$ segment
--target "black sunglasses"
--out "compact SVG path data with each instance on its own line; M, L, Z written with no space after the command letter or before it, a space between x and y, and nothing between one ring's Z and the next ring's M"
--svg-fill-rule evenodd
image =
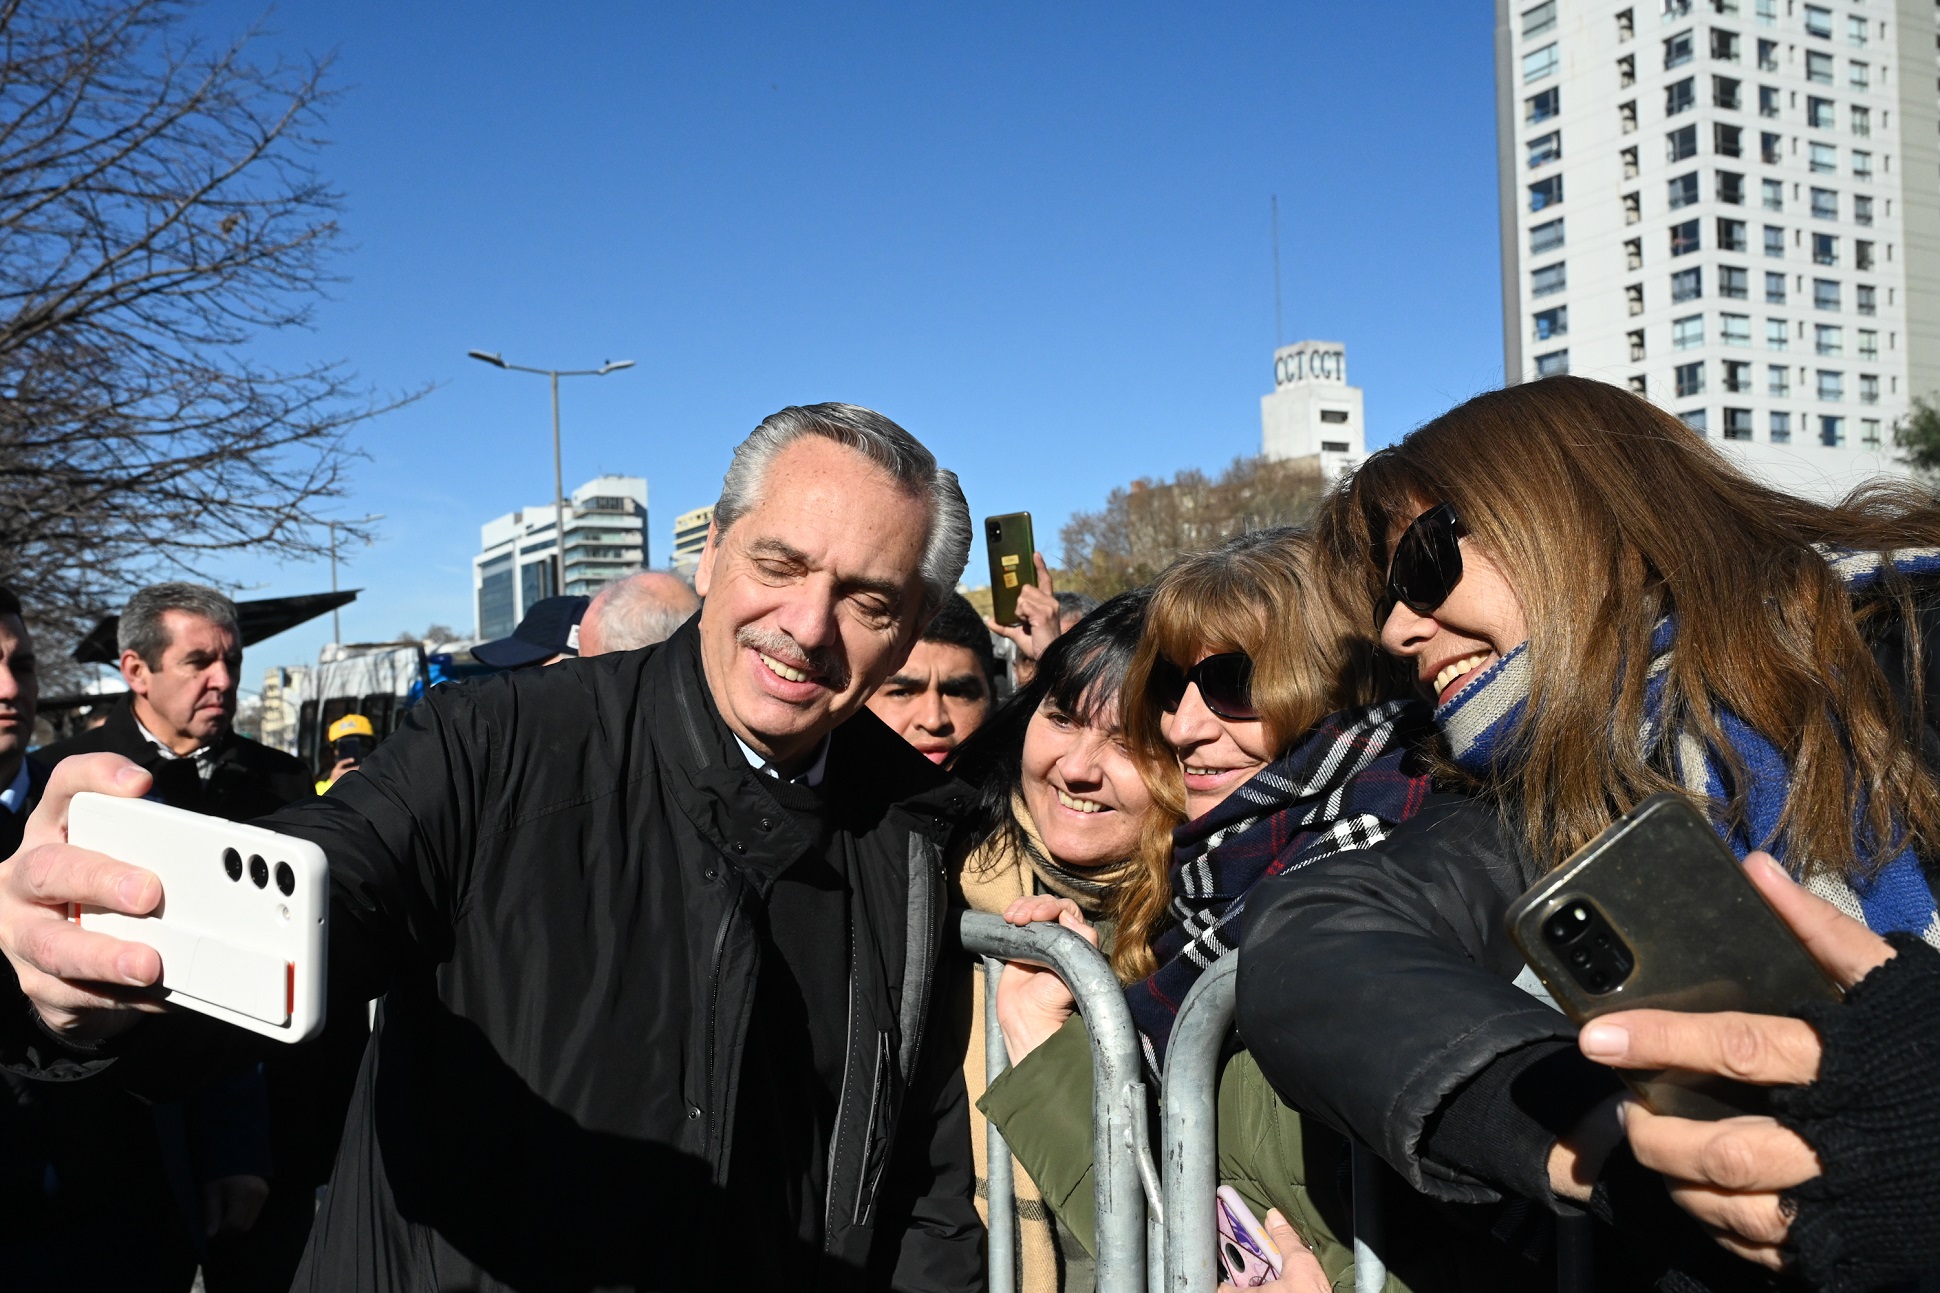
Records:
M1196 684L1208 709L1221 718L1234 721L1255 721L1260 717L1251 697L1252 660L1242 652L1210 655L1188 669L1183 670L1161 655L1155 660L1151 676L1151 691L1166 712L1176 712L1188 686Z
M1463 529L1453 506L1446 501L1418 515L1396 543L1388 571L1386 587L1387 601L1380 610L1383 621L1395 602L1406 605L1417 614L1428 615L1444 603L1461 579L1464 570L1458 541Z

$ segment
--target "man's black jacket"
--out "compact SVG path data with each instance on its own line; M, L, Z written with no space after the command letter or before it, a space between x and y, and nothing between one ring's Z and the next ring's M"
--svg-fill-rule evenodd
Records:
M366 1057L333 1182L296 1286L318 1290L691 1288L732 1283L748 1235L774 1232L765 1219L724 1216L741 1059L759 952L757 870L778 871L806 847L716 713L701 673L695 623L662 646L438 689L354 776L267 824L321 843L333 864L332 1011L388 991L378 1033ZM829 1159L825 1251L796 1254L802 1283L969 1291L983 1276L961 1063L967 1028L967 968L940 951L945 919L943 856L966 794L864 710L833 734L823 790L842 805L837 834L853 858L847 1067ZM134 1030L117 1059L65 1056L17 1028L6 1059L50 1077L121 1063L136 1084L163 1073L209 1031L201 1019L176 1014Z
M39 750L33 756L51 767L72 754L111 752L134 761L155 776L155 794L166 804L195 812L240 821L268 815L287 804L314 797L314 782L301 760L229 731L216 745L211 773L206 783L199 776L194 759L168 759L142 735L135 718L132 693L122 696L101 725Z

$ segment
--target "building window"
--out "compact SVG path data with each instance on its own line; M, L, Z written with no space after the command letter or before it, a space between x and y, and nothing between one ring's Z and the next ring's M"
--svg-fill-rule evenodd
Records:
M1525 55L1522 62L1524 83L1529 83L1555 73L1559 65L1558 46L1554 42Z
M1760 132L1760 158L1763 163L1769 165L1778 165L1782 163L1782 136L1773 132Z
M1767 26L1775 26L1777 21L1777 10L1778 0L1756 0L1756 17L1759 24Z
M1818 400L1829 402L1843 401L1843 372L1828 370L1816 370Z
M1766 331L1767 339L1767 348L1774 351L1785 351L1789 344L1789 325L1785 319L1768 318Z
M1533 318L1535 340L1539 342L1549 340L1566 335L1568 331L1568 315L1567 306L1558 306L1534 313Z
M1859 376L1859 401L1864 404L1877 404L1879 400L1879 379L1877 375L1863 374Z
M1854 223L1864 226L1871 226L1874 221L1873 199L1869 196L1855 195L1852 200Z
M1861 440L1863 447L1870 449L1878 449L1881 445L1881 424L1879 419L1862 419L1861 424L1862 429Z
M1621 56L1617 61L1619 76L1620 88L1626 88L1635 84L1636 76L1636 65L1635 54Z
M1770 179L1761 181L1762 203L1764 209L1780 213L1784 208L1784 186L1782 181Z
M1843 447L1845 443L1844 417L1822 415L1819 419L1820 432L1819 436L1821 444L1827 447Z
M1789 365L1775 364L1767 366L1768 378L1767 394L1773 397L1780 398L1789 397L1789 379L1791 370Z
M1810 190L1811 213L1814 218L1834 220L1838 219L1838 196L1836 191L1815 187Z
M1680 303L1702 297L1702 267L1695 267L1671 274L1671 298L1674 303Z
M1855 90L1864 91L1870 89L1870 69L1866 62L1854 61L1849 64L1849 86Z
M1627 269L1635 270L1642 267L1643 258L1641 238L1631 238L1624 243Z
M1669 207L1674 210L1697 203L1700 197L1698 173L1694 171L1685 175L1673 178L1667 182Z
M1748 298L1748 272L1744 267L1720 266L1718 271L1719 275L1719 295L1727 299L1744 300Z
M1695 125L1688 125L1667 133L1667 158L1670 163L1676 163L1693 156L1697 153L1697 129Z
M1635 145L1619 150L1623 168L1624 178L1628 179L1636 177L1639 173L1639 150Z
M1877 331L1869 329L1859 329L1857 333L1857 352L1860 357L1866 359L1876 359L1878 356Z
M1750 347L1750 316L1739 314L1726 313L1720 315L1720 330L1722 345Z
M1676 397L1684 398L1704 393L1705 389L1704 373L1705 363L1701 360L1690 364L1678 365L1674 370Z
M1639 329L1627 333L1630 358L1633 362L1640 362L1646 358L1645 332Z
M1876 314L1876 288L1869 285L1858 285L1855 290L1857 314L1871 316ZM1837 284L1832 284L1832 297L1833 303L1830 308L1837 309Z
M1815 353L1824 356L1837 356L1843 354L1843 329L1839 325L1815 325Z
M1777 119L1781 114L1781 92L1777 87L1759 86L1759 115L1764 118Z
M1531 274L1531 295L1536 298L1566 290L1566 266L1564 262L1558 263L1533 270Z
M1556 0L1543 0L1544 2L1522 12L1522 34L1524 39L1532 39L1554 30L1556 26Z
M1715 108L1738 111L1741 107L1741 80L1718 76L1712 76L1713 101Z
M1642 284L1631 284L1626 286L1625 291L1628 313L1633 316L1642 313L1645 307Z
M1867 45L1868 35L1868 20L1861 16L1854 15L1847 18L1849 44L1854 47L1863 48Z
M1551 131L1528 141L1526 147L1529 168L1533 169L1559 160L1562 156L1560 131Z
M1694 56L1694 43L1693 32L1687 30L1664 41L1664 69L1669 70L1690 63Z
M1559 115L1560 109L1560 90L1556 87L1552 87L1526 99L1526 123L1533 125L1549 120Z
M1768 257L1784 258L1784 231L1782 227L1766 225L1763 229L1764 254Z
M1836 128L1835 106L1832 100L1808 95L1807 104L1807 113L1808 125L1814 128L1831 130Z
M1707 420L1706 411L1701 409L1683 411L1677 415L1681 421L1701 436L1707 434ZM1703 374L1699 373L1699 387L1701 392Z
M1718 250L1729 252L1742 252L1747 250L1747 223L1742 220L1719 218L1717 222Z
M1808 81L1815 83L1829 85L1833 84L1834 58L1830 53L1817 51L1807 51L1806 56L1806 73Z
M1791 428L1789 412L1773 411L1768 414L1769 424L1769 436L1772 443L1787 444L1791 439Z
M1694 219L1671 227L1669 232L1671 255L1675 257L1695 252L1701 249L1700 221Z
M1757 64L1760 71L1779 72L1778 51L1778 41L1761 38L1757 42Z
M1620 42L1628 41L1634 38L1634 14L1632 9L1627 8L1615 14L1618 31L1618 38Z
M1749 441L1753 438L1752 410L1743 408L1725 408L1723 412L1723 435L1725 439Z
M1674 349L1681 350L1702 346L1704 342L1704 317L1700 314L1688 316L1674 320L1672 324L1672 343Z
M1787 278L1783 272L1767 272L1765 276L1765 299L1768 304L1787 304Z
M1835 235L1821 234L1814 234L1812 238L1813 263L1824 266L1835 266L1839 263L1838 254L1838 239Z
M1558 218L1532 226L1529 231L1529 249L1532 256L1542 255L1562 247L1565 241L1565 223L1563 218Z
M1641 373L1632 375L1627 379L1630 391L1640 396L1647 396L1648 392L1647 376Z
M1718 61L1737 62L1740 57L1739 48L1740 42L1737 34L1726 30L1714 28L1709 33L1711 58Z
M1835 147L1827 144L1814 143L1809 145L1809 170L1815 174L1837 174L1837 151Z
M1855 178L1863 180L1869 180L1873 177L1872 154L1868 151L1855 149L1852 153L1852 170Z
M1814 307L1819 310L1836 311L1840 310L1840 284L1832 280L1814 279Z
M1666 88L1666 115L1670 116L1692 109L1695 105L1695 78L1687 77L1679 81L1673 83Z
M1540 378L1568 374L1568 349L1561 349L1537 356L1535 361L1536 375Z
M1717 199L1721 204L1744 205L1744 177L1741 173L1718 171L1716 175L1716 185Z
M1808 34L1825 39L1830 39L1832 35L1832 15L1830 10L1819 6L1806 5L1804 9L1805 28Z
M1558 173L1528 185L1530 211L1540 211L1563 201L1563 176Z
M1638 129L1637 106L1635 99L1619 104L1620 124L1623 133L1633 133Z
M1854 105L1849 108L1849 116L1852 134L1859 137L1870 137L1870 111L1866 107Z
M1641 201L1640 194L1636 192L1623 194L1621 199L1624 212L1624 220L1626 224L1635 224L1641 220Z
M1864 240L1854 240L1854 265L1856 269L1863 271L1874 269L1874 251L1875 245L1872 241Z

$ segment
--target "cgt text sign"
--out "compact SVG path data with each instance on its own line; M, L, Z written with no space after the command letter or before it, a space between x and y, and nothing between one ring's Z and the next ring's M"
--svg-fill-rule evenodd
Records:
M1344 346L1305 344L1276 352L1274 363L1275 389L1296 383L1317 382L1344 384L1346 380Z

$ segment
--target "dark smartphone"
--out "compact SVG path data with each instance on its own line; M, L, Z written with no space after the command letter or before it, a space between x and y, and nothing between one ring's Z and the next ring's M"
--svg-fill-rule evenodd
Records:
M1022 584L1035 583L1034 542L1031 517L1028 511L987 517L984 523L986 535L994 618L999 624L1013 625L1019 622L1016 607L1018 594Z
M1613 1011L1642 1008L1787 1014L1808 1003L1839 1000L1841 991L1758 892L1705 816L1680 794L1655 794L1622 817L1523 895L1506 914L1508 932L1562 1010L1580 1024ZM1765 1111L1765 1089L1713 1076L1675 1071L1626 1070L1621 1075L1653 1111L1677 1117L1713 1119Z

